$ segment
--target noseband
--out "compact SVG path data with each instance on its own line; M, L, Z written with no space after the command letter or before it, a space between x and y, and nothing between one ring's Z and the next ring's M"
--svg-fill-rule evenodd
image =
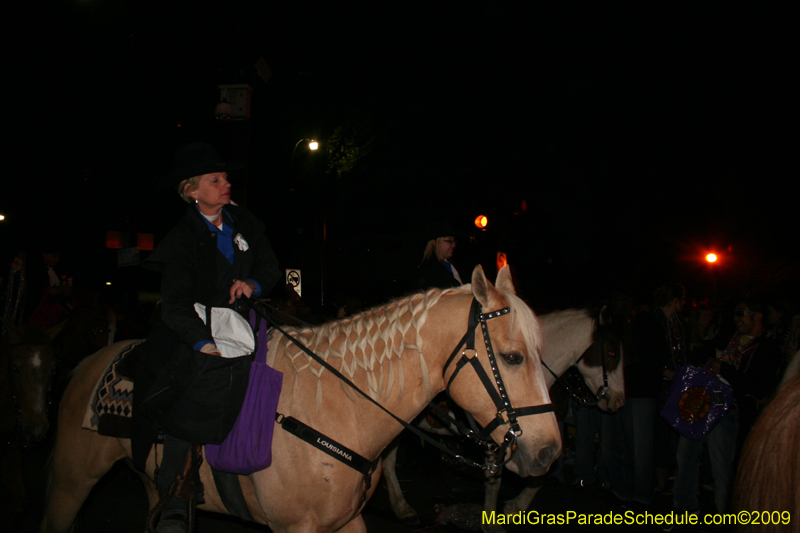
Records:
M473 298L467 331L451 354L444 366L442 373L444 379L448 369L457 356L462 345L461 357L456 363L455 368L447 383L447 390L449 395L450 387L462 368L468 364L472 366L498 410L497 415L486 427L479 429L478 436L484 446L501 460L510 447L512 454L516 447L516 441L523 433L517 421L517 417L554 412L554 405L550 403L534 406L521 407L516 409L512 406L500 373L493 350L487 324L487 320L509 314L509 307L487 313L481 313L481 304ZM487 353L494 379L494 384L478 360L475 344L475 329L480 324ZM498 427L507 423L510 427L504 438L503 442L499 447L491 438L491 433ZM509 460L506 460L489 468L496 470Z

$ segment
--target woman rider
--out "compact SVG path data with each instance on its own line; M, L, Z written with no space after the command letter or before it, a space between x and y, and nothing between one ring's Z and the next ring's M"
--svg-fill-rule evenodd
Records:
M175 152L174 169L158 184L162 188L175 188L183 200L191 204L183 217L143 263L144 268L161 272L161 322L154 327L143 346L144 353L137 372L133 444L135 465L141 470L159 429L166 430L169 408L179 401L185 401L186 376L192 374L199 360L207 358L196 353L220 356L209 329L194 309L196 301L207 307L224 307L243 312L238 301L241 297L267 295L281 277L276 257L264 232L264 225L247 210L231 203L228 171L245 167L244 162L225 164L213 146L205 143L192 143L181 147ZM194 424L199 430L180 434L175 430L165 436L163 457L157 481L159 492L163 497L168 485L183 475L187 457L193 444L205 444L220 437L204 437L206 428L212 433L222 427L229 431L241 406L249 373L249 364L223 375L234 383L228 386L229 395L221 402L233 407L224 410L224 420L211 420L202 393L189 399L190 409L174 415ZM183 532L187 530L188 501L172 497L163 510L156 533Z
M454 253L456 245L456 238L449 222L436 222L429 232L433 236L428 242L421 262L417 269L417 277L414 289L421 290L426 290L434 287L444 289L458 287L463 284L458 272L450 261Z

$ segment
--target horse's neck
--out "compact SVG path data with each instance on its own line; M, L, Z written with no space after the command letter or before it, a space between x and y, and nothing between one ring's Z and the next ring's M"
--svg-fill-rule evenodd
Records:
M571 310L558 311L539 316L541 326L545 342L542 354L542 360L557 376L561 376L567 369L575 364L580 357L592 343L593 320L585 310L569 309ZM554 384L557 379L547 371L545 375L548 388Z
M334 367L364 392L402 420L410 422L438 392L444 389L442 370L447 357L466 328L466 312L463 322L453 323L461 306L468 310L469 298L440 297L440 292L432 292L399 301L366 312L351 319L336 322L314 329L291 329L290 333ZM369 435L367 449L358 450L366 455L379 453L401 431L402 427L333 376L287 340L281 339L281 348L274 350L271 343L269 351L280 352L275 361L277 367L294 378L289 390L282 393L292 395L292 410L313 407L317 414L297 412L301 417L314 418L324 423L325 406L352 403L352 416L362 435ZM313 383L313 398L300 390L309 391L308 383Z

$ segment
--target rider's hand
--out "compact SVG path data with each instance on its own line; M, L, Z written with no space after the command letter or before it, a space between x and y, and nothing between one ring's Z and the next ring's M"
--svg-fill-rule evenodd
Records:
M203 354L204 353L221 357L221 353L217 347L213 344L212 343L208 343L208 344L203 345L200 350Z
M233 304L235 300L241 298L242 294L243 295L249 298L255 290L255 286L252 282L248 281L239 280L235 280L230 290L230 294L231 298L229 304Z

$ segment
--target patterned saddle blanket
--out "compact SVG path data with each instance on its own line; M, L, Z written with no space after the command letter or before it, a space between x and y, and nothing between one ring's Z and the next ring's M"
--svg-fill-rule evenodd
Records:
M117 372L117 366L126 354L144 341L140 340L130 344L117 354L99 380L90 399L83 421L82 427L97 432L101 435L120 438L130 438L133 394L133 382L124 377Z

